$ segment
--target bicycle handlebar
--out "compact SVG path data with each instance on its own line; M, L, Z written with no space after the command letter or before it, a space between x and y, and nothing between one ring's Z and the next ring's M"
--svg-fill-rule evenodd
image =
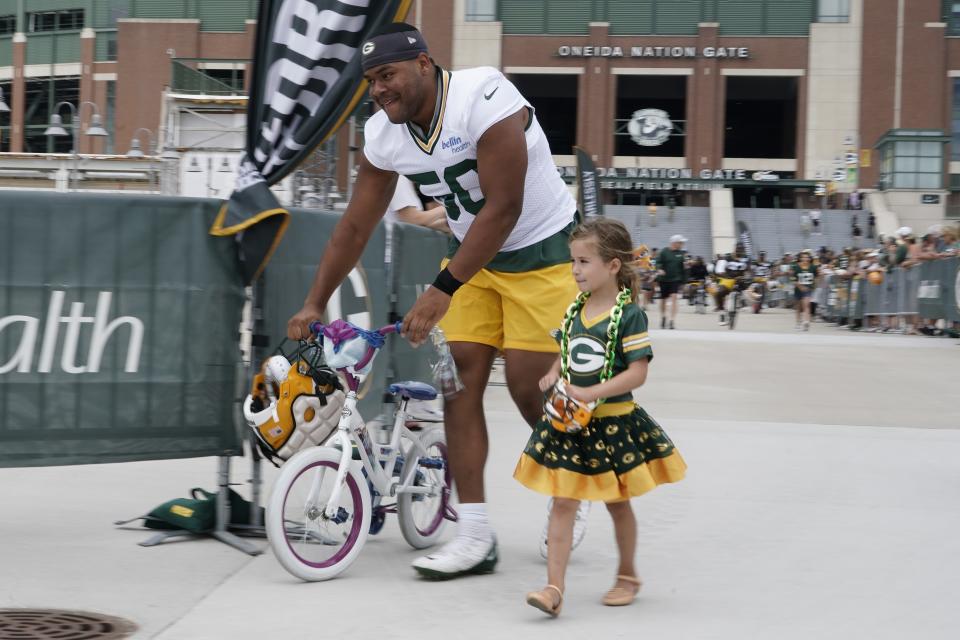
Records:
M393 333L401 333L402 321L399 321L393 324L386 325L378 329L372 330L384 336ZM309 324L309 329L313 335L318 336L322 333L326 325L319 321L314 322ZM356 329L361 329L351 323L345 323Z

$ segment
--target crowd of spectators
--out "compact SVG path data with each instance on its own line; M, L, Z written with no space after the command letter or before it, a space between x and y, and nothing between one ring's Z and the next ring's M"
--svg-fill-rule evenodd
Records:
M718 269L726 271L731 261L747 264L746 277L756 287L757 281L770 281L762 285L763 298L758 310L771 306L795 307L798 303L792 294L796 288L796 269L803 254L809 255L817 271L816 285L811 302L812 316L819 321L854 330L960 337L960 327L955 323L921 317L918 313L868 314L862 319L827 315L827 300L831 293L830 285L858 278L868 282L878 283L898 269L910 270L926 262L960 255L960 227L935 225L919 236L910 227L902 227L892 236L877 236L873 246L862 248L852 246L836 251L824 246L819 249L785 253L781 258L768 261L762 252L755 256L748 255L743 245L739 243L732 254L719 254L712 260L706 260L701 256L686 255L684 274L688 284L720 280ZM657 287L656 269L658 250L652 249L646 252L647 276L643 281L644 295L643 301L649 304L654 299ZM685 297L691 297L696 286L688 286L683 289ZM718 312L723 302L717 302Z
M918 313L868 314L863 320L827 315L826 304L830 291L830 284L859 277L869 282L878 283L897 269L910 270L926 262L960 255L960 228L936 225L918 237L910 227L901 227L893 236L878 236L876 246L860 249L849 247L837 252L824 247L813 253L818 272L817 284L812 303L814 314L819 320L841 327L872 332L895 332L908 334L941 335L960 337L956 324L922 317ZM775 263L773 271L784 281L788 280L788 274L799 257L788 253Z

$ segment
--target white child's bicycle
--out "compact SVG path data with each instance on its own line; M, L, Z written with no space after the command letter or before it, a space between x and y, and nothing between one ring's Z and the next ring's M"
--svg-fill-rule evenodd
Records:
M338 319L327 326L315 322L310 328L322 343L325 363L342 374L348 388L338 427L322 446L304 449L285 462L274 485L266 509L266 528L270 546L283 567L293 575L309 582L335 578L355 561L371 532L378 532L387 513L397 513L402 536L413 548L422 549L435 544L448 520L457 520L450 503L452 483L443 428L433 427L414 430L408 427L408 400L433 400L438 392L430 385L418 382L404 382L391 385L389 391L400 399L388 445L375 444L357 410L358 392L386 335L399 332L399 323L370 332ZM383 501L395 497L391 505Z

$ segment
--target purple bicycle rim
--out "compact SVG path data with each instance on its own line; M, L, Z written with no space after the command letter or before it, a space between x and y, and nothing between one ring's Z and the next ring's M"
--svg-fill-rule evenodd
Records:
M449 497L450 477L449 465L447 461L447 449L445 444L441 443L435 444L441 452L442 459L444 460L444 480L446 487L442 492L438 510L435 516L425 530L417 526L417 530L421 535L426 536L432 535L443 522Z
M363 519L354 517L353 524L346 541L332 557L322 562L312 562L302 557L292 546L289 539L285 535L285 541L292 554L301 562L313 568L325 568L333 566L341 561L350 551L356 542L359 535ZM322 460L310 465L298 474L291 483L284 498L283 507L283 514L285 509L290 490L301 476L308 471L318 466L325 466L336 470L339 464L326 460ZM362 503L359 488L352 475L348 474L346 478L346 486L349 488L355 511L359 508L362 510Z

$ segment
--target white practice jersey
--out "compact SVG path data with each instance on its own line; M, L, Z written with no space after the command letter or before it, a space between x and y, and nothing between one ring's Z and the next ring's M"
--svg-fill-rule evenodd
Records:
M445 205L449 227L456 238L462 241L485 202L477 172L477 143L488 128L525 107L531 109L531 118L525 134L528 154L522 214L500 251L513 251L527 247L556 234L572 222L576 204L555 167L548 142L528 103L512 83L496 68L479 67L452 72L440 70L438 100L439 104L429 131L419 132L410 124L392 124L382 110L366 121L364 155L375 167L404 175L417 184L424 195L435 198Z

